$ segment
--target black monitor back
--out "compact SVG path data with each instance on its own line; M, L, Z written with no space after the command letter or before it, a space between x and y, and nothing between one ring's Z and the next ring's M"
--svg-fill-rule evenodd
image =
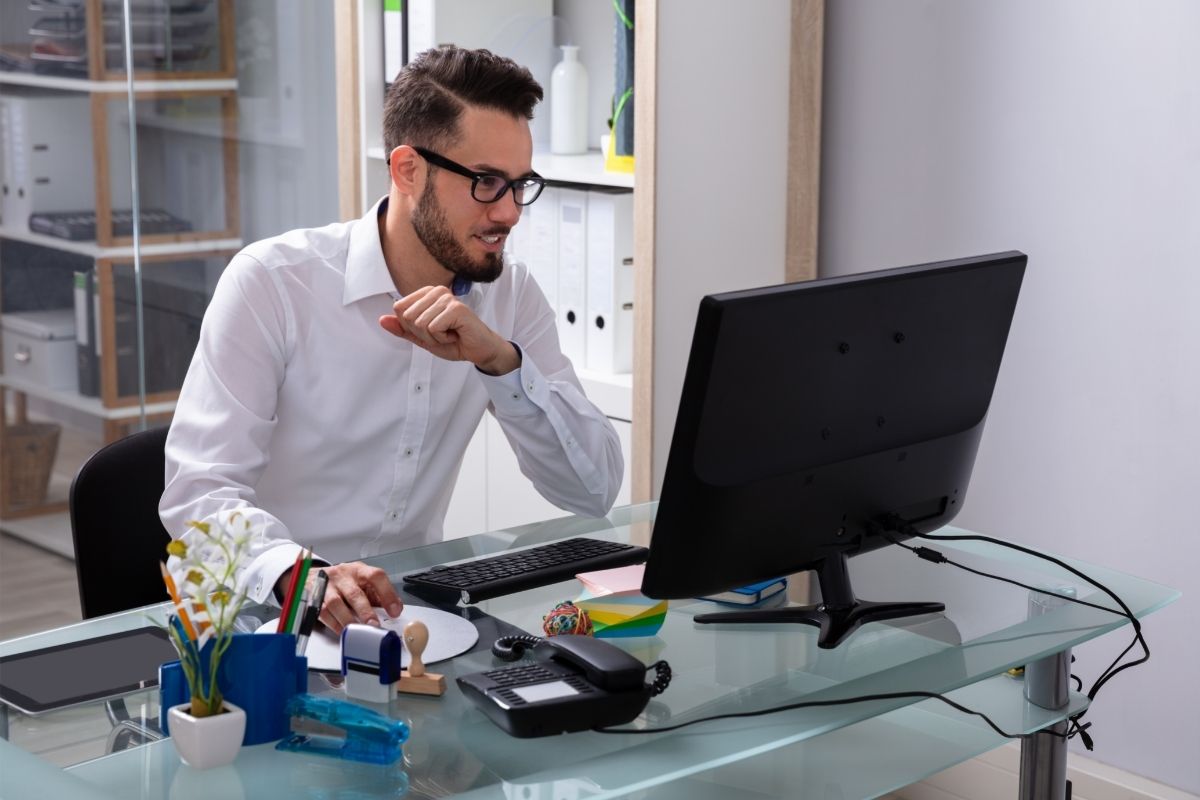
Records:
M645 594L662 599L703 595L816 566L829 555L855 555L888 544L879 525L890 518L908 523L907 534L932 531L953 519L963 503L1027 261L1024 253L1008 253L709 296L701 301L643 584Z

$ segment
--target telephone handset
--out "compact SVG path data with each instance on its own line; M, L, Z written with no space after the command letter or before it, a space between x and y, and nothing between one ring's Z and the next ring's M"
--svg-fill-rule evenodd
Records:
M642 690L647 667L640 660L607 642L590 636L561 635L545 639L534 647L534 655L540 661L553 661L582 670L587 680L597 687L613 691Z
M459 677L457 681L460 687L493 722L513 736L527 738L622 724L633 720L643 709L651 697L651 686L645 683L646 667L642 662L612 644L587 636L562 635L543 640L534 647L534 661Z

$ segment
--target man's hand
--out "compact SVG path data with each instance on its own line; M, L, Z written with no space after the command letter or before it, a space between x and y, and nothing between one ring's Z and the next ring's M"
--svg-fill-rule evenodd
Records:
M493 375L505 374L520 367L520 357L514 346L486 326L471 309L456 298L447 286L430 286L416 290L395 303L393 316L382 316L379 321L381 326L390 333L414 344L445 360L471 362L483 372Z
M355 622L379 626L379 621L372 607L383 607L393 619L401 614L403 605L385 571L359 562L349 562L323 568L329 578L319 620L335 634L339 635L345 626ZM316 578L314 569L308 580Z

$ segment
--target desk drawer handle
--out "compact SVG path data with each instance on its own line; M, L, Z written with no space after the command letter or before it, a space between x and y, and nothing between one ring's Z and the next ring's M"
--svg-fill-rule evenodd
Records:
M15 350L14 358L17 363L25 364L30 362L32 358L32 353L29 347L25 345L18 345Z

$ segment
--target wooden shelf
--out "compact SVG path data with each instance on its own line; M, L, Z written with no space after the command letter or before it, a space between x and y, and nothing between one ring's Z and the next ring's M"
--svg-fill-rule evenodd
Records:
M241 249L244 242L239 238L192 240L166 243L144 244L139 248L127 246L101 247L93 240L82 241L59 238L7 226L0 226L0 237L34 244L57 250L76 253L95 258L131 258L137 249L144 256L190 255Z
M634 175L629 173L608 172L604 168L604 157L598 149L583 155L568 156L539 152L535 152L533 158L533 169L544 177L553 181L586 185L634 189Z
M130 87L125 80L97 81L87 79L0 70L0 84L15 85L84 93L126 93ZM238 79L188 79L146 80L133 80L133 93L192 92L223 90L237 91Z

